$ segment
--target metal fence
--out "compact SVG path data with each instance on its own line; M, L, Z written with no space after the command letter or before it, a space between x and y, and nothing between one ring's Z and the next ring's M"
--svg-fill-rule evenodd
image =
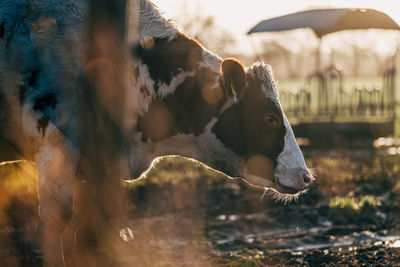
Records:
M395 110L395 68L388 68L383 74L381 84L377 85L355 86L352 88L344 88L344 77L342 72L335 66L330 66L322 72L316 73L307 77L303 87L295 91L280 93L280 98L282 105L289 120L296 122L331 121L347 121L351 122L381 119L393 119Z

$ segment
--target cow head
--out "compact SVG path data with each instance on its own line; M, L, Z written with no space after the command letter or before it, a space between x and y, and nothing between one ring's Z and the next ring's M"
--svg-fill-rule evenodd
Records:
M221 86L226 93L228 101L223 107L214 126L211 130L223 145L240 157L242 163L240 169L230 175L239 175L251 184L268 188L272 188L281 193L293 194L308 188L314 179L306 165L304 159L288 121L285 116L279 101L270 66L263 63L256 63L246 69L237 61L233 59L225 59L221 65Z

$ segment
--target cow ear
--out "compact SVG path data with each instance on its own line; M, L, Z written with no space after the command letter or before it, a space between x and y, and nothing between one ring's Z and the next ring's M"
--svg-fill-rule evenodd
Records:
M221 65L221 73L223 81L227 96L232 97L232 96L239 98L243 92L245 88L246 82L246 74L243 65L237 60L233 58L227 58L229 59L224 59Z

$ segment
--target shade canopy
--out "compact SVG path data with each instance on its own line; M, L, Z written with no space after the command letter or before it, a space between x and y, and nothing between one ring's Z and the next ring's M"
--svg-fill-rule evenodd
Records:
M260 32L271 32L291 30L301 28L311 28L319 38L327 34L343 30L368 29L385 29L400 30L399 26L391 17L384 13L373 9L368 9L343 8L339 9L317 9L304 11L290 14L262 21L252 28L248 33L249 34Z

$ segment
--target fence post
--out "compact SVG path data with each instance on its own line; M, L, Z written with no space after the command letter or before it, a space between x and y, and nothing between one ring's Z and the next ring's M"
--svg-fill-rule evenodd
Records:
M391 87L391 92L392 90L394 96L393 101L394 114L393 123L394 123L393 128L393 137L398 138L400 138L400 90L398 90L396 82L396 68L394 67L390 77L388 78L392 80L389 83Z

